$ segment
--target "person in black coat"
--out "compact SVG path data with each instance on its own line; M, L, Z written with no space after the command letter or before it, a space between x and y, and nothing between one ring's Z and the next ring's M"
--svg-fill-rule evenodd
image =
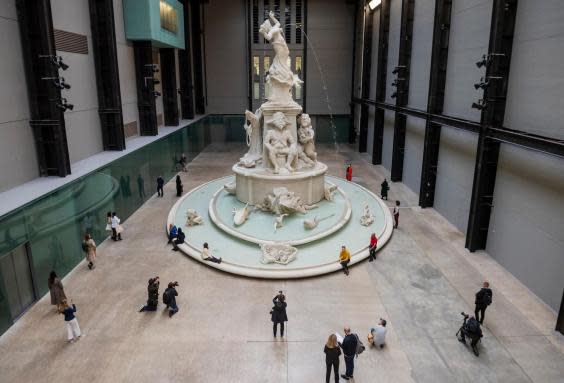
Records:
M160 283L158 275L157 277L149 279L147 288L148 294L147 304L142 307L138 312L149 311L156 311L158 305L159 289L159 285Z
M354 359L356 355L356 351L358 342L358 339L356 335L352 333L350 327L345 327L344 330L345 336L342 343L338 345L342 348L346 367L346 373L341 375L342 379L348 380L353 377L354 367Z
M390 188L388 183L386 179L381 183L381 198L387 200L388 200L388 192Z
M162 176L158 176L157 181L157 192L159 197L163 197L164 193L163 189L164 185L164 180Z
M177 251L179 250L178 246L179 244L183 244L185 241L185 235L181 228L178 228L176 238L172 240L173 247L172 250Z
M176 179L176 187L177 195L179 198L182 194L183 190L183 185L179 174L178 176L177 174Z
M329 383L331 374L331 369L335 370L334 371L335 382L338 383L339 379L339 356L341 355L341 351L339 347L337 342L337 338L335 334L331 334L324 348L324 352L326 355L326 383Z
M480 291L476 293L475 305L475 316L476 320L478 320L480 324L483 324L486 308L492 303L493 293L489 286L489 282L483 282L483 288L480 289ZM481 318L479 314L480 314L481 312Z
M276 338L278 324L280 324L280 334L282 338L284 335L284 322L288 321L286 310L287 304L285 301L285 297L281 291L279 291L279 294L273 298L274 306L271 311L271 319L273 323L273 334Z

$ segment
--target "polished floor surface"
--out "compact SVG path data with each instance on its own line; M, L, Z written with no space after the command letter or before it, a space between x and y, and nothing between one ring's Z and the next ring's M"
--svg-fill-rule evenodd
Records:
M483 251L471 254L464 249L464 236L433 209L418 209L416 196L402 184L391 184L390 200L398 198L402 203L399 228L374 262L363 262L353 267L348 278L339 272L315 278L285 281L247 279L223 273L171 251L164 237L164 223L169 210L176 200L173 182L166 185L164 198L153 198L125 222L124 240L116 243L107 240L98 247L98 268L89 272L84 262L63 280L66 292L78 307L77 317L85 336L75 344L67 344L63 318L55 313L46 296L36 304L0 339L0 382L264 382L322 382L325 377L323 346L328 335L348 325L363 338L381 316L389 322L388 345L383 350L367 349L356 361L355 382L564 382L564 337L554 331L555 314ZM474 293L485 279L490 280L494 293L494 302L487 312L480 358L476 357L454 338L461 321L460 311L472 311ZM199 155L182 176L186 190L218 177L230 174L231 165L244 152L244 145L214 144ZM353 163L355 181L375 192L388 173L345 145L321 148L319 158L329 166L329 174L342 175L345 163ZM179 313L170 320L163 309L153 313L137 313L146 296L146 281L157 274L163 282L179 280ZM284 339L273 338L269 313L272 297L281 288L287 295L289 321Z

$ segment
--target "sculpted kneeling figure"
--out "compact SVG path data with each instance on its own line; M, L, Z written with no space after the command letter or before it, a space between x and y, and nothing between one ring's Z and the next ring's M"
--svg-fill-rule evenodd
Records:
M294 171L293 164L298 153L297 145L290 131L286 127L290 124L283 112L274 112L272 119L267 122L275 127L273 129L269 129L265 137L264 144L268 157L270 163L274 169L273 171L276 175L280 170L280 165L277 158L284 157L284 166L288 171L292 172Z
M300 156L304 161L309 164L317 162L317 154L315 151L314 131L311 124L311 119L307 113L302 113L299 119L300 126L297 132L299 141L303 148L303 152L306 156Z

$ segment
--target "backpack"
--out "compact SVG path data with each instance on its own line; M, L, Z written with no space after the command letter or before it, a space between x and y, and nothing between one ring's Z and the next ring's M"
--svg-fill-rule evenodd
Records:
M474 318L470 318L467 322L465 328L466 326L466 331L471 334L478 334L480 333L480 329L479 322Z
M483 296L482 299L482 303L487 306L491 305L492 301L492 296L491 294L486 292Z
M88 249L89 247L86 242L83 241L81 246L83 251L84 252L88 252Z
M357 334L354 334L355 337L357 341L356 350L355 352L357 356L362 353L365 349L365 347L359 338Z
M169 305L171 302L170 289L169 291L168 289L164 291L162 300L164 304Z

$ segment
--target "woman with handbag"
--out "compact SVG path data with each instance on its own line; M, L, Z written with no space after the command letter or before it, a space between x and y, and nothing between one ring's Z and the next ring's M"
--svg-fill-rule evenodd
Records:
M57 306L57 312L61 312L64 310L63 303L66 299L66 297L62 283L55 272L56 271L51 271L48 281L48 286L50 293L51 300L51 304Z
M96 257L96 244L89 233L87 233L82 244L83 251L84 251L86 255L86 259L88 263L88 268L91 269L95 268L94 261Z

